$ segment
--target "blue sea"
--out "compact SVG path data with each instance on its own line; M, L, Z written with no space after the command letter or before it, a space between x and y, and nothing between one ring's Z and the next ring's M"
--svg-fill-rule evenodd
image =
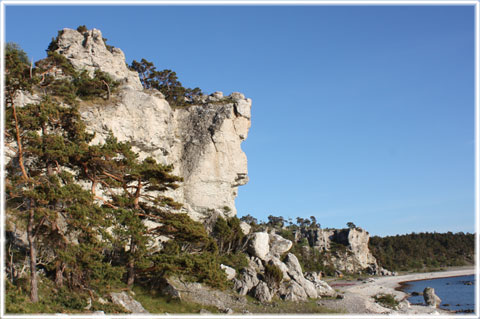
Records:
M414 281L406 282L402 289L404 291L408 293L417 292L423 293L423 290L427 287L431 287L435 289L435 293L439 296L442 301L440 307L444 309L448 309L462 313L465 313L475 309L475 275L468 275L470 276L465 276L442 278L428 280ZM425 304L423 295L418 296L412 296L407 300L413 304Z

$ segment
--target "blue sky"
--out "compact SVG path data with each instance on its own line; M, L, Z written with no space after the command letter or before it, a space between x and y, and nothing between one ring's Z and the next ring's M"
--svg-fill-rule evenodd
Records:
M51 39L64 27L75 28L80 25L101 29L109 44L123 49L128 63L143 58L154 62L158 69L174 69L185 86L202 88L206 92L222 91L226 94L238 91L253 99L252 126L248 139L241 145L248 156L250 183L240 188L236 204L240 216L249 214L263 220L270 214L287 218L315 216L324 227L343 227L350 220L376 236L425 231L474 232L474 6L315 6L6 6L5 40L16 42L35 60L42 58Z

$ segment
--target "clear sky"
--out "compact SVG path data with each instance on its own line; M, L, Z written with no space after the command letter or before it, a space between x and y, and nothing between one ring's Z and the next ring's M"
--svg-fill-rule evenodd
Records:
M253 99L251 132L242 147L247 154L250 182L240 188L236 204L240 217L248 213L262 220L270 214L287 218L314 216L325 227L342 227L350 221L376 235L389 235L425 231L474 232L474 6L152 6L10 6L6 7L5 33L7 41L17 42L35 61L44 57L49 41L64 27L75 28L80 25L100 29L110 45L122 48L129 62L143 58L154 62L158 69L174 69L185 87L201 87L206 92L222 91L226 94L238 91Z

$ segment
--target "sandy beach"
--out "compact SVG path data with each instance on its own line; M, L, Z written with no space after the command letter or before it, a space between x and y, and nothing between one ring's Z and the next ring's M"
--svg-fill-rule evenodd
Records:
M362 314L423 314L429 314L436 315L452 313L441 309L418 305L410 305L406 299L409 296L405 293L395 289L400 287L402 282L408 281L434 279L436 278L462 276L475 274L475 268L472 267L438 272L422 273L417 273L397 276L379 277L374 278L372 282L364 281L351 281L339 283L331 282L331 285L344 295L344 299L338 300L321 300L321 304L334 309L345 310L349 313ZM396 300L402 300L397 310L393 310L382 306L375 302L373 296L378 294L390 294L394 295Z

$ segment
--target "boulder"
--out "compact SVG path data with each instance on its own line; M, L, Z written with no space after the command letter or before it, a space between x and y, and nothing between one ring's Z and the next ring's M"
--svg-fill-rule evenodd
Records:
M304 301L308 299L308 297L304 289L295 281L289 281L291 282L283 283L279 289L279 293L282 299L288 301Z
M269 245L269 234L265 232L255 232L257 233L253 233L250 239L248 248L248 252L252 255L261 259L264 260L270 250Z
M233 268L226 265L221 264L220 266L225 272L227 276L227 280L232 280L236 275L236 270Z
M435 293L435 292L434 288L428 287L426 287L423 292L424 299L427 306L434 307L439 307L440 303L441 305L441 300Z
M293 254L292 253L288 253L285 259L285 264L287 268L288 273L292 278L296 280L300 278L304 278L303 275L302 269L297 257Z
M171 276L168 280L169 284L173 286L176 290L181 291L181 301L196 303L206 306L212 306L222 310L230 308L233 309L243 309L246 305L246 298L237 295L224 290L223 291L211 288L200 283L187 282Z
M111 299L113 303L121 306L127 310L128 311L135 314L138 313L149 313L139 302L133 299L130 295L125 292L118 293L112 292L110 294Z
M247 223L243 221L241 221L240 224L240 228L244 235L248 235L249 234L251 230L251 226Z
M269 263L274 265L276 266L282 271L283 275L283 280L287 281L292 279L290 277L288 274L288 268L279 258L275 257L271 257L269 261Z
M253 269L249 268L245 268L241 270L240 275L238 279L237 278L233 279L234 283L234 289L241 295L245 295L254 287L258 285L259 281L258 277L257 276L257 272Z
M313 284L318 295L319 296L324 296L333 297L337 295L336 291L331 287L326 282L321 280L316 276L307 276L308 280L313 283Z
M284 238L279 235L275 234L269 234L270 250L270 254L278 258L279 257L286 252L291 248L293 243L289 240Z
M257 299L262 302L270 302L272 299L272 294L271 294L267 284L265 282L261 281L260 281L258 285L254 288L253 293L253 297Z

